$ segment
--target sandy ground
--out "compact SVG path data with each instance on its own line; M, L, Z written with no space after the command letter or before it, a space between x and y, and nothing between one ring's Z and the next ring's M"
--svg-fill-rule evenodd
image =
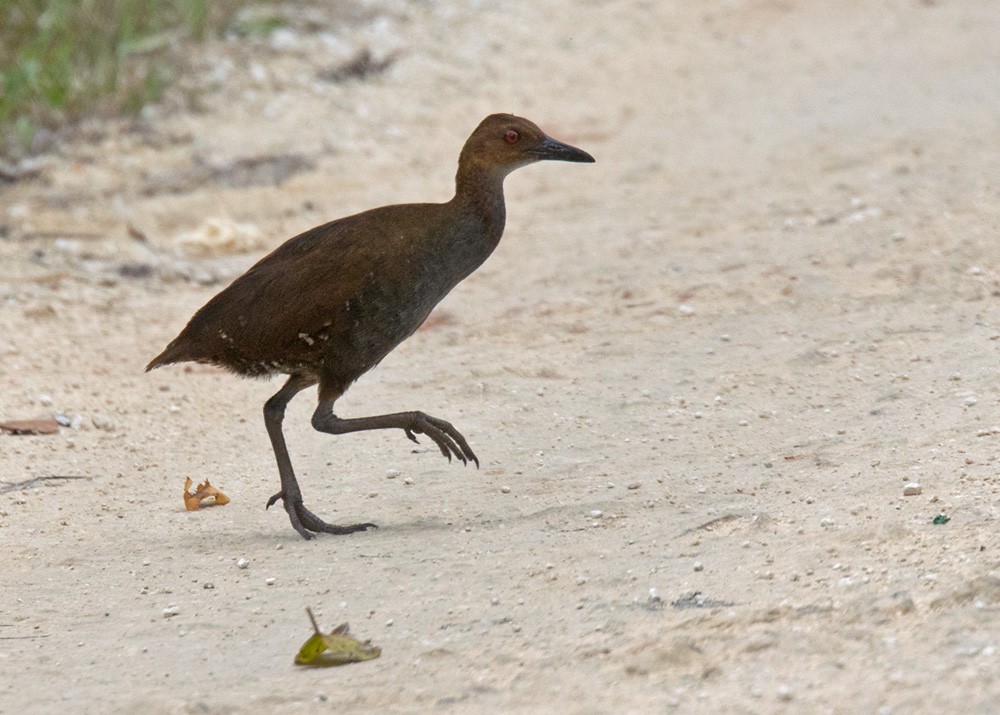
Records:
M994 713L1000 700L1000 151L1000 3L961 1L496 2L314 7L269 40L222 42L197 51L181 83L189 108L152 112L135 132L108 127L70 142L0 194L0 419L81 415L80 425L51 436L0 436L0 477L7 485L52 475L87 479L38 481L0 494L0 712L639 712ZM447 298L434 319L338 403L345 417L417 408L453 421L472 442L483 468L460 467L392 432L329 437L309 428L314 392L293 401L285 429L308 504L331 521L375 520L377 532L301 541L280 510L262 510L278 481L260 410L276 387L200 367L141 370L205 300L267 249L306 227L377 204L449 198L458 149L479 119L493 111L516 111L596 155L596 165L546 164L509 177L507 236L488 263ZM384 649L381 659L334 670L300 670L291 659L309 632L306 605L330 628L343 621ZM318 79L367 47L376 60L400 53L384 73L357 82ZM185 513L180 494L187 477L211 480L233 499L228 506Z

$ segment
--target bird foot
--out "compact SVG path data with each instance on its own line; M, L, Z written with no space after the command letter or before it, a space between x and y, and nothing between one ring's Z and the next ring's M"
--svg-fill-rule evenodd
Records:
M450 462L453 456L460 460L464 465L471 461L479 468L479 461L462 434L450 423L444 420L430 416L422 412L414 412L410 424L403 429L410 441L420 444L414 433L424 434L434 441L442 453Z
M313 533L347 534L379 527L372 523L362 523L346 525L336 525L327 523L308 510L304 505L301 497L290 499L285 497L285 492L281 491L269 498L264 509L269 508L280 499L284 501L284 506L294 529L306 540L313 538Z

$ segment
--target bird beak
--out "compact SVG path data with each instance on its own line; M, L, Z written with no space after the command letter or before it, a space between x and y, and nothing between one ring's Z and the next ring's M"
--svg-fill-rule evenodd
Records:
M575 147L555 140L546 136L543 142L527 151L539 160L551 160L586 163L594 163L595 159L591 155L584 151Z

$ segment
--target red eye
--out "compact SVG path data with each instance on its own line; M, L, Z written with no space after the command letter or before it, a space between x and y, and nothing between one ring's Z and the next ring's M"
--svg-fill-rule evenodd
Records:
M514 144L518 142L520 138L520 134L516 130L510 129L506 131L504 138L508 144Z

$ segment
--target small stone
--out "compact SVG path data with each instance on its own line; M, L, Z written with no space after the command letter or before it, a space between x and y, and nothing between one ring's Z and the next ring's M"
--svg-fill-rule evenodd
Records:
M404 478L404 482L403 483L408 486L413 484L413 479L408 477Z
M272 586L276 583L276 579L273 577L269 577L265 579L265 584L268 586Z
M248 559L240 557L236 563L237 568L242 569L247 569L250 563Z
M598 510L594 509L596 510L591 510L589 513L590 517L595 518L599 518L603 516L603 512L600 510Z
M498 597L495 596L490 599L491 605L495 606L499 605L499 601L500 602Z
M394 619L389 618L385 623L385 627L389 627L393 626L394 622Z
M627 485L627 489L630 490L637 490L641 487L641 483L637 481L636 482L632 482Z
M93 414L91 417L91 423L96 429L104 431L114 431L114 424L112 420L103 414Z
M791 701L794 697L794 692L790 685L782 684L777 687L777 695L780 700L785 701Z
M391 468L386 471L386 479L394 479L400 476L400 471L396 469Z
M910 482L903 486L903 496L916 496L922 494L922 488L919 483L915 482Z
M53 400L51 396L46 394L41 394L43 395L39 395L38 400L39 403L44 406L49 406L53 404Z
M167 607L163 609L162 613L163 617L167 618L175 616L180 613L180 607L174 604L172 604Z
M215 587L213 583L209 582L205 582L203 585L203 589L208 590L213 590Z
M500 487L500 491L505 494L509 493L511 492L511 488L509 486L505 485Z
M693 570L697 572L703 571L704 567L701 561L695 561L693 565Z
M678 312L683 316L692 316L695 312L693 307L687 304L683 304L678 307Z

